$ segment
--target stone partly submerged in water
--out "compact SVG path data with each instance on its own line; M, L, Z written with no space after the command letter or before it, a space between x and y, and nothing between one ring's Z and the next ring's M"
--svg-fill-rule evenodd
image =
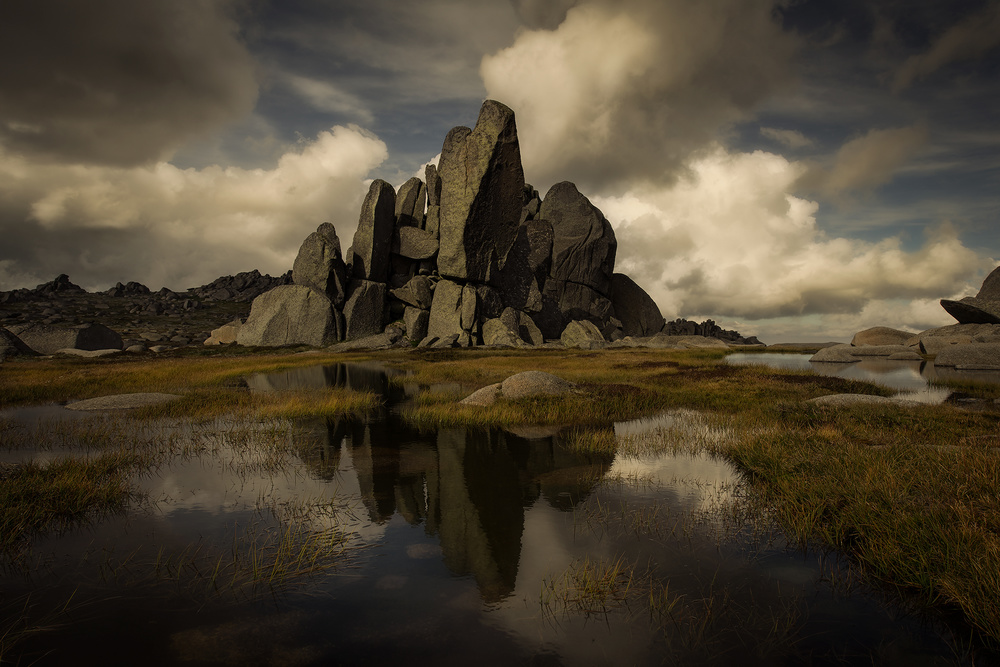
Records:
M853 351L857 349L853 346L848 344L839 344L820 349L810 358L810 362L838 363L853 363L861 361L860 357L854 355Z

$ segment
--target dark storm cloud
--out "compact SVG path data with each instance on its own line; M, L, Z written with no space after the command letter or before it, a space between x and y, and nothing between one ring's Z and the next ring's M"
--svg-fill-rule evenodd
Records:
M87 0L34 0L4 3L0 35L0 142L10 151L54 160L121 165L138 164L167 157L182 143L252 111L257 92L253 61L241 42L229 0Z
M566 13L570 8L578 4L578 0L510 0L511 4L519 17L526 27L533 29L545 29L550 30L555 28L565 19Z

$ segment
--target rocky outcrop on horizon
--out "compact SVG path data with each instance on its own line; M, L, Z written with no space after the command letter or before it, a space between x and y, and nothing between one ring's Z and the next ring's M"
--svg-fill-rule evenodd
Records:
M684 319L677 319L665 324L662 330L665 334L672 336L689 336L694 335L713 338L737 345L763 345L755 336L743 337L738 331L722 329L711 319L698 323Z

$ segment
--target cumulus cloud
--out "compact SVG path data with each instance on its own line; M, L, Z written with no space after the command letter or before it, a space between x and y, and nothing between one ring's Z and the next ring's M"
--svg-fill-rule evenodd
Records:
M237 36L237 25L228 13L232 3L227 0L194 0L183 2L168 0L97 0L80 3L72 0L39 0L30 2L5 3L0 29L0 141L11 151L91 163L133 165L163 158L187 140L251 111L257 95L253 61Z
M829 196L836 197L852 191L870 191L890 181L899 168L912 158L927 141L927 128L921 124L910 127L872 130L863 136L848 141L837 152L829 169L818 165L804 175L800 183L804 187L818 190Z
M673 178L690 153L714 139L719 129L742 117L759 102L790 80L790 59L797 45L794 37L783 32L772 16L773 3L768 0L715 0L698 4L679 0L593 0L570 8L558 28L521 31L511 46L483 58L480 70L488 95L509 105L516 111L526 176L541 187L559 180L573 180L589 191L642 179L659 180Z
M948 29L936 40L927 52L909 57L896 71L892 84L893 91L898 92L910 86L915 81L931 74L951 63L974 59L979 57L1000 45L1000 2L993 1L979 11L968 16Z
M220 275L253 269L279 274L290 268L301 240L324 220L334 223L346 249L353 235L368 173L387 157L386 145L374 135L353 127L334 127L282 156L272 170L212 166L201 169L182 169L165 162L132 168L48 164L0 151L0 234L7 240L0 251L0 281L16 281L0 289L34 285L39 273L48 278L67 272L75 282L89 288L105 288L120 280L138 280L154 288L164 285L179 289L206 283Z
M619 244L617 267L645 287L668 319L703 315L749 320L795 316L845 315L856 319L873 301L898 299L938 299L953 294L984 270L984 259L963 245L950 225L940 226L917 251L905 251L898 236L873 242L826 236L815 223L818 204L789 194L806 167L769 152L733 153L717 146L692 158L685 174L673 187L637 187L622 195L592 198L614 225Z

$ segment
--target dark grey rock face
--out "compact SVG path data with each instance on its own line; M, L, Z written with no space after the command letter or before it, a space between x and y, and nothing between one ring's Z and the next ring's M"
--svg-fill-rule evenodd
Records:
M406 304L421 309L428 310L431 308L433 296L433 284L430 278L418 275L409 280L404 286L391 291L392 296Z
M0 327L0 362L6 358L16 356L32 356L37 353L28 346L17 336L3 327Z
M406 334L409 339L413 341L419 341L424 339L427 335L430 313L429 311L413 307L407 307L404 312L403 319L406 330Z
M63 327L38 324L12 325L9 330L31 349L41 354L53 354L59 350L67 348L84 350L123 349L122 336L102 324L88 324L69 327Z
M305 344L323 348L336 342L339 337L337 312L328 296L316 289L300 285L283 285L270 290L253 301L249 317L237 334L237 343L246 346L277 346L293 344Z
M544 220L527 220L519 226L514 242L494 273L491 282L499 292L504 302L520 310L539 311L542 307L541 297L550 267L553 239L553 232L551 224Z
M606 296L610 294L617 244L613 229L602 213L570 182L561 182L552 186L542 202L539 217L552 225L553 232L552 261L549 275L555 279L587 286Z
M1000 323L1000 300L992 301L971 297L966 297L959 301L942 299L940 302L943 308L961 324L995 324Z
M392 252L410 260L423 260L432 258L438 253L439 243L434 235L422 229L410 226L398 228L393 237Z
M608 322L613 315L613 307L609 298L591 287L574 282L559 280L550 277L546 282L544 295L557 305L561 313L564 324L574 320L589 320L600 326Z
M389 254L395 222L395 192L390 184L382 180L374 180L364 201L352 245L351 278L380 282L386 282L388 276Z
M1000 267L996 267L985 279L976 297L966 297L958 301L944 299L940 301L942 307L962 324L1000 324Z
M463 333L463 285L447 280L441 280L435 288L428 326L427 337L443 338L453 334L457 336Z
M341 245L334 226L328 222L323 222L316 231L310 234L301 245L293 265L292 276L295 284L314 288L326 294L336 307L341 307L346 297L347 271L341 252Z
M426 198L426 189L424 183L418 177L413 177L404 183L396 194L395 209L396 223L397 227L413 227L422 228Z
M662 330L664 320L656 304L648 294L627 275L615 272L612 277L611 299L616 318L621 322L623 335L644 337L654 335Z
M387 287L384 283L362 280L352 280L349 287L349 295L343 309L346 329L345 334L346 339L356 339L382 333Z
M488 99L483 105L474 131L463 127L453 129L446 137L437 171L441 179L440 214L440 232L441 248L438 260L438 270L443 276L480 282L487 282L491 265L506 254L514 240L521 214L524 178L513 110L498 102Z

